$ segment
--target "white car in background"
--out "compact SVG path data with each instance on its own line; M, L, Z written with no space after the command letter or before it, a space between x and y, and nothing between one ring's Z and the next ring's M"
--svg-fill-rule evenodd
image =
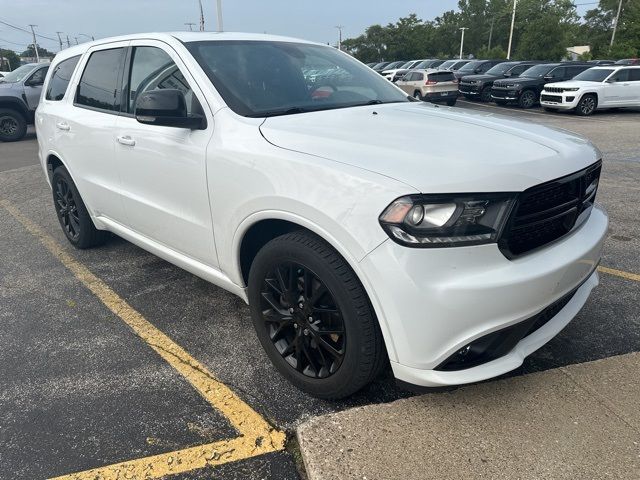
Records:
M613 66L592 67L568 81L547 84L541 93L540 104L547 110L574 110L577 114L585 116L590 115L598 109L640 106L640 66Z
M396 75L399 71L405 70L409 70L413 68L424 60L413 60L407 62L400 66L395 68L383 71L382 74L388 80L393 82Z
M234 33L179 32L170 34L142 34L100 40L62 50L54 59L36 115L40 162L52 189L55 214L68 241L77 248L98 247L114 233L247 301L257 336L277 370L300 389L322 398L343 398L368 384L389 362L397 381L425 387L481 381L518 368L526 357L560 332L579 311L598 282L597 268L607 231L607 213L595 202L602 155L589 141L575 134L528 123L418 102L351 56L329 46L276 36ZM332 77L305 78L304 71L331 70Z

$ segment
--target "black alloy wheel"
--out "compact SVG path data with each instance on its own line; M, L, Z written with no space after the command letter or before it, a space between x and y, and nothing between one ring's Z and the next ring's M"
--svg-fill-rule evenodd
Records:
M536 97L535 93L531 90L526 90L520 95L519 102L519 106L524 109L528 109L533 107L536 102Z
M26 135L27 129L27 122L22 114L12 109L4 108L0 108L0 141L9 142L17 141L21 139Z
M81 228L78 209L76 203L72 190L64 177L58 176L54 186L54 192L55 204L59 220L68 238L72 241L77 241L81 232Z
M381 331L373 308L365 290L356 274L345 260L332 246L311 232L300 230L284 234L269 241L258 251L251 264L248 281L248 296L252 321L258 338L271 362L281 375L298 388L318 398L337 399L351 395L372 381L388 363Z
M482 89L480 96L480 101L481 101L486 103L491 101L491 87L486 87Z
M261 307L264 323L270 339L284 360L299 373L311 378L326 378L334 374L340 367L344 359L347 339L342 314L328 288L310 268L297 263L289 262L279 264L269 271L263 282L261 297Z

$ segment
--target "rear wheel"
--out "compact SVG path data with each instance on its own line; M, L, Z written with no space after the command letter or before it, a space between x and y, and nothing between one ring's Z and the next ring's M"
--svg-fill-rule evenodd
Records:
M451 99L453 100L448 100L446 103L446 104L451 107L456 105L457 99Z
M485 87L481 92L480 97L479 97L482 102L490 102L491 100L491 87Z
M597 106L597 97L592 94L587 94L582 97L578 104L576 108L576 114L583 116L588 116L592 114L596 110Z
M18 111L11 109L0 109L0 141L9 142L21 140L26 134L27 130L27 122L24 116Z
M386 357L381 334L375 315L362 285L347 263L333 248L311 233L293 232L276 238L265 245L257 254L252 264L249 276L249 295L251 314L258 338L270 359L279 372L298 388L316 397L328 399L342 398L352 394L371 381L385 364Z
M423 98L419 90L416 90L413 95L414 98L421 101L423 100Z
M102 245L108 237L108 232L102 231L96 229L75 185L68 172L65 167L59 166L54 171L52 178L52 184L53 200L59 222L65 235L71 244L80 249L84 249Z
M519 98L518 103L521 108L526 109L532 108L535 104L537 99L534 91L530 90L526 90L522 92Z

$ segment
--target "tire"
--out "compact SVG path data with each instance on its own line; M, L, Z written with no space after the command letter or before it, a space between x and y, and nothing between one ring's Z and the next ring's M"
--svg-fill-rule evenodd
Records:
M26 135L27 129L27 122L24 116L18 111L12 109L0 108L0 141L7 142L12 142L21 140Z
M54 205L59 222L66 237L73 246L79 249L85 249L102 245L107 239L110 233L96 229L75 185L65 167L59 166L54 171L52 177L52 192Z
M592 114L596 110L597 106L597 96L593 94L586 94L581 98L576 107L575 111L577 115L584 116L588 116Z
M480 101L486 103L491 101L491 87L486 87L482 89L482 90L479 97Z
M416 90L413 95L414 98L418 100L423 101L423 98L420 92L421 91Z
M343 258L326 242L309 232L297 231L273 239L258 252L251 266L248 285L250 309L257 336L271 361L282 376L304 392L321 399L339 399L351 395L372 381L387 363L387 357L382 337L375 314L365 291L358 278Z
M451 99L453 100L449 100L446 102L447 106L448 106L452 107L456 105L457 99Z
M532 108L535 104L537 100L535 92L532 90L524 90L521 94L518 100L518 104L520 108L527 109Z

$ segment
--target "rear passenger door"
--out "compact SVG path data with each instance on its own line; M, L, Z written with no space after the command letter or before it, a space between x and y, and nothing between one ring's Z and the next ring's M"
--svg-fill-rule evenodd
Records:
M630 89L629 102L634 105L640 105L640 67L632 67L628 69L629 71L629 77Z
M124 98L121 113L111 140L116 150L118 166L122 180L122 195L129 228L150 239L207 265L214 267L218 264L215 250L207 181L206 150L213 133L213 118L204 97L187 68L173 49L162 41L134 40L131 45L124 77ZM139 123L134 116L136 100L141 93L166 88L183 91L189 113L201 113L207 118L207 127L204 131Z
M604 90L604 98L607 106L620 106L633 103L633 89L630 80L630 69L624 68L616 72L607 79Z
M124 221L124 213L120 191L120 179L116 167L114 133L116 119L120 109L121 93L121 79L128 42L116 42L94 47L84 54L74 74L70 88L60 106L56 108L57 116L54 127L56 138L54 144L60 157L67 166L82 197L93 216L104 216L120 223Z

